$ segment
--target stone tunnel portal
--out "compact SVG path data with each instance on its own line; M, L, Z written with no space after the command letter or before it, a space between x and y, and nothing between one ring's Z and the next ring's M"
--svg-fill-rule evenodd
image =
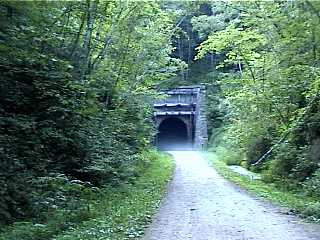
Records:
M187 126L181 119L174 117L169 117L162 121L159 126L158 129L157 142L157 146L161 149L165 150L178 149L183 149L187 147L189 143L188 132Z
M205 147L207 140L207 129L204 102L204 98L205 88L199 84L194 86L184 86L168 89L164 91L165 97L154 102L154 115L153 119L158 132L158 133L155 139L155 143L158 148L166 150L178 150L201 149Z

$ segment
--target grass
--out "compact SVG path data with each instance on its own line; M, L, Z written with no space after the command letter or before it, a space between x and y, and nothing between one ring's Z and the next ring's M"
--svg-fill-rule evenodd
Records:
M246 176L241 175L231 170L216 154L212 153L205 153L204 157L212 163L213 167L217 170L220 175L243 188L254 194L258 196L266 199L277 205L288 208L290 212L294 212L313 221L320 222L320 201L314 198L309 197L304 194L300 193L286 191L281 189L274 184L266 183L261 180L254 180Z
M138 239L142 235L146 226L148 225L164 194L167 184L171 177L174 167L174 163L169 155L151 152L151 159L150 164L136 180L134 183L125 183L117 187L106 187L94 194L88 195L88 198L83 200L83 204L76 210L75 219L66 221L66 218L71 217L73 213L64 211L63 209L53 215L51 219L47 223L43 224L28 222L19 222L8 227L0 233L0 240L38 240L42 239L63 240L99 240L97 239L112 240Z

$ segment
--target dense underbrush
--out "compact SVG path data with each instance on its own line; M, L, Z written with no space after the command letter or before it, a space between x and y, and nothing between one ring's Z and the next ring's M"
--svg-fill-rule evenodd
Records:
M118 186L104 185L96 187L87 182L69 180L65 175L53 176L41 179L43 188L48 189L40 195L34 197L37 207L37 211L34 218L18 221L1 229L0 234L0 240L30 240L53 239L69 240L80 239L98 239L103 236L106 239L126 239L141 236L145 227L150 220L162 197L167 184L171 177L174 165L170 156L165 154L161 154L154 151L148 151L139 156L144 158L144 164L140 166L139 174L135 178L117 185Z
M82 205L81 199L96 195L96 188L101 188L106 185L113 186L135 182L149 161L142 153L151 147L155 131L152 122L152 103L156 96L155 85L174 74L179 61L171 61L171 41L167 36L172 26L171 21L174 16L162 10L159 4L155 3L95 1L84 2L56 1L47 2L31 1L0 1L0 8L0 202L0 227L29 219L36 219L43 222L50 221L52 212L64 219L86 219L91 215L84 206L80 217L75 209ZM58 213L60 208L70 209L69 214ZM61 228L68 228L62 224Z
M210 141L209 146L224 163L241 165L253 171L260 172L266 185L275 185L284 190L298 192L311 197L318 196L319 182L320 144L320 100L319 96L320 70L319 61L314 57L320 50L310 47L310 42L315 46L319 46L319 25L314 24L320 7L319 3L313 2L291 4L287 1L262 1L255 4L244 2L236 2L232 4L214 3L210 6L214 15L199 18L196 27L200 29L199 34L206 33L206 29L202 27L203 19L216 22L220 19L228 19L228 23L208 32L208 37L199 45L196 59L204 59L210 54L224 56L217 60L214 78L208 76L208 82L216 91L208 92L208 117L211 121L209 128ZM302 26L313 25L315 30L312 34ZM247 14L243 15L240 9L246 9Z
M298 191L311 197L319 197L319 160L319 156L315 149L319 147L307 136L301 136L309 133L304 132L300 133L294 132L284 141L273 145L273 151L264 158L262 158L270 148L262 147L260 143L256 144L244 144L240 147L229 139L227 137L225 132L219 137L224 139L223 144L222 144L220 139L220 145L215 145L210 150L216 154L221 161L228 165L239 165L252 171L261 173L262 179L266 184L276 184L279 188L291 191ZM297 139L303 137L310 140L297 142ZM271 147L271 142L266 145ZM258 164L255 163L259 160Z

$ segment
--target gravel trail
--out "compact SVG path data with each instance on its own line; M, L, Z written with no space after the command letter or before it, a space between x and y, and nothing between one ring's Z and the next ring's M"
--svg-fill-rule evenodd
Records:
M284 210L274 206L260 199L254 197L220 177L197 152L187 151L176 151L172 153L176 161L176 169L174 177L169 186L167 195L162 204L153 222L143 238L143 240L247 240L320 240L320 225L302 222L302 220L297 217L285 214Z

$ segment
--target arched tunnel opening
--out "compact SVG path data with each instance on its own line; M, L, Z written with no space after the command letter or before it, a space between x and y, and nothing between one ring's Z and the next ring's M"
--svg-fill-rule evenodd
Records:
M190 142L188 138L188 131L187 126L181 119L173 117L165 119L161 122L158 128L157 141L157 147L162 150L177 150L186 149L190 148Z

